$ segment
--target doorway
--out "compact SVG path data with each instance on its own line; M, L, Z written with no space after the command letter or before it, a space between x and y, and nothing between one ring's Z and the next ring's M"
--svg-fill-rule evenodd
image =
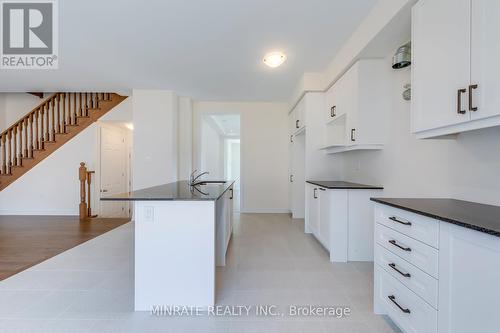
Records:
M200 171L206 171L210 173L207 178L212 179L228 179L236 181L233 187L234 199L234 211L239 212L240 208L241 187L240 180L240 160L241 156L240 151L240 138L241 118L239 114L206 114L201 116L200 137Z
M99 125L99 167L98 180L100 196L108 196L114 194L127 192L131 187L131 166L130 159L131 155L132 125L125 123L101 122ZM130 205L128 201L99 201L99 217L111 218L130 217L131 215Z

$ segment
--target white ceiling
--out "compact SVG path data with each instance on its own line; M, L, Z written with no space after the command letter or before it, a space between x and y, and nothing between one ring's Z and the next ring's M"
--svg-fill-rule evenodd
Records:
M288 101L302 72L323 70L343 44L377 0L174 0L107 0L66 0L59 1L60 13L59 24L60 36L59 69L54 71L36 70L0 70L0 91L43 91L102 90L130 92L131 88L157 89L171 89L181 94L204 100L247 101ZM273 50L283 50L289 58L284 65L276 69L267 68L261 61L263 54Z
M226 114L222 115L212 115L211 117L215 123L219 130L222 135L227 136L232 136L236 137L240 135L240 115L232 114Z

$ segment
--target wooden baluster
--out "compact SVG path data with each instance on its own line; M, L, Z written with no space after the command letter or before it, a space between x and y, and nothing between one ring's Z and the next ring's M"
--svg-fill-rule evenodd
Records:
M33 121L34 115L32 112L29 116L30 130L30 140L29 149L29 153L28 157L32 158L33 156L34 140Z
M77 102L76 93L72 93L73 97L73 110L71 111L72 123L73 125L76 124L76 118Z
M85 102L84 111L82 115L83 116L87 116L88 112L89 105L88 104L88 97L87 93L84 93L84 98Z
M2 151L1 149L2 159L1 172L2 174L6 174L7 172L7 164L6 145L6 138L7 134L3 134L0 139L1 139L1 141Z
M18 131L18 148L17 161L17 165L22 166L23 146L23 125L24 121L22 120L20 121L19 121L16 127L17 127Z
M60 108L60 97L59 93L58 93L55 98L56 110L56 127L55 129L56 133L61 133L61 127Z
M82 162L81 161L79 170L80 192L80 193L79 216L81 220L85 219L87 215L87 205L85 201L86 197L85 190L85 184L87 173L87 169L84 162Z
M45 104L41 106L40 111L41 109L40 118L40 149L44 149L44 142L46 141L45 134Z
M82 105L82 93L78 93L78 101L79 99L78 107L79 105L78 112L78 116L81 116L83 112Z
M61 97L62 99L62 120L63 118L62 125L62 129L63 133L66 133L67 131L67 123L68 125L66 114L66 93L63 93Z
M51 141L55 141L55 129L56 125L55 118L55 99L51 99L49 103L49 107L51 111L51 122L52 126L51 131Z
M28 123L29 115L26 119L25 117L23 124L24 122L24 152L23 157L27 158L28 157L29 157L28 153L29 151L28 132Z
M12 132L13 138L13 156L12 160L13 166L17 166L17 130L17 126L14 126L13 129L13 134Z
M40 108L38 108L35 112L35 149L41 149L40 137L39 132L39 124Z
M8 154L7 171L8 174L11 174L12 162L13 161L12 156L12 130L9 130L8 133L7 143L8 145L7 150Z

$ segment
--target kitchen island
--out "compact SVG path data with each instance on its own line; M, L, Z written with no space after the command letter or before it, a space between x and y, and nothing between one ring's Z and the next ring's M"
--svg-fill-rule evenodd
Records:
M216 265L225 265L225 255L232 231L232 213L233 181L204 181L195 186L190 186L188 180L171 183L107 197L100 199L111 201L125 200L134 202L135 228L135 311L151 311L154 306L191 306L204 307L213 306L215 302L215 277Z

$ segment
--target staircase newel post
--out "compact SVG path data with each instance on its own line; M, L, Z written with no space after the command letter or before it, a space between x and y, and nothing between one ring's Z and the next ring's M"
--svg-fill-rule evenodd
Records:
M79 214L80 220L82 220L86 219L88 211L87 209L87 205L85 201L86 197L86 190L85 185L87 174L87 169L84 162L81 162L80 165L79 171L80 191L80 195Z

